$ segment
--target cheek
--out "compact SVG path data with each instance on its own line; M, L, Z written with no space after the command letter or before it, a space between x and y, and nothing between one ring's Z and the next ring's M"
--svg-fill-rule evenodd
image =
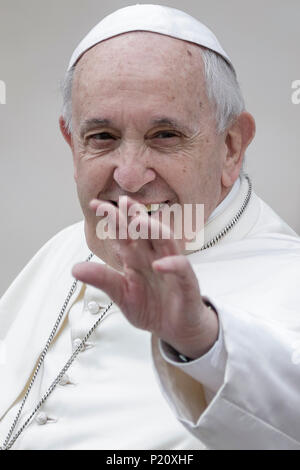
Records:
M87 206L92 199L97 198L100 192L102 192L106 185L109 180L111 172L109 168L102 162L98 159L99 160L93 159L95 160L83 160L79 161L76 167L77 175L76 181L78 194L81 204L83 208Z
M182 156L184 162L177 174L180 178L177 178L181 192L185 197L186 200L192 200L211 205L211 198L215 199L215 193L218 192L218 187L221 177L221 159L220 150L216 141L206 136L204 136L191 143L190 147Z

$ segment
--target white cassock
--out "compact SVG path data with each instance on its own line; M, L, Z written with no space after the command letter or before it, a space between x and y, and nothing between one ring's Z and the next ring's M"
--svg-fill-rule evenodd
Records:
M215 247L188 255L199 282L202 294L207 296L218 312L220 327L219 340L207 354L189 363L181 363L168 347L147 332L132 328L115 304L89 339L87 348L78 355L62 383L58 385L40 409L37 418L30 423L14 444L14 449L300 449L300 239L262 200L253 194L244 214L232 230ZM54 237L41 249L24 269L3 297L0 305L1 335L0 375L1 379L0 410L0 446L4 440L22 400L26 386L72 284L71 268L75 263L86 259L89 253L81 222L65 229ZM109 302L107 295L101 291L78 282L61 324L30 393L20 420L21 426L70 356L77 339L82 339ZM224 228L241 207L248 189L244 178L216 210L206 226L205 237L208 241Z

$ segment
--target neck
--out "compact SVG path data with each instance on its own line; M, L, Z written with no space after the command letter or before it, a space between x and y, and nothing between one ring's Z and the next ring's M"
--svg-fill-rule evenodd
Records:
M220 214L229 206L231 201L235 198L239 190L241 183L240 176L235 182L232 187L228 189L221 199L220 203L217 206L212 212L209 217L207 221L207 223L214 219L216 217Z
M204 227L197 235L193 241L186 245L186 249L185 254L188 255L206 248L229 241L234 237L240 238L240 230L236 230L236 227L242 228L241 234L246 229L240 221L240 217L248 205L250 198L251 191L250 184L245 176L237 180L226 197L221 202L210 215Z

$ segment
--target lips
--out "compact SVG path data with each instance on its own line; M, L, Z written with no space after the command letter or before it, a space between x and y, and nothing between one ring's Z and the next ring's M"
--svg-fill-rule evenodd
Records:
M166 203L166 202L162 203L158 203L146 204L145 206L147 210L148 213L152 214L156 212L163 207Z
M149 215L151 215L157 212L161 209L167 204L169 203L168 199L167 201L159 203L144 203L137 201L135 201L139 204L143 205L146 209ZM111 200L110 202L117 207L118 207L118 202L116 201Z

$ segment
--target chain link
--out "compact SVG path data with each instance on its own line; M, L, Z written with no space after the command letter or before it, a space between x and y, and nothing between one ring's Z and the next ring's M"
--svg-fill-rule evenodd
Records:
M214 237L208 242L203 245L199 250L196 250L191 253L192 254L196 252L205 250L212 247L218 243L236 224L239 220L241 216L244 212L250 200L252 192L252 183L248 175L244 173L244 176L246 179L248 183L248 190L247 195L246 195L242 205L237 213L228 223L221 232Z
M72 354L69 359L65 365L61 370L48 389L36 406L29 417L27 419L17 433L13 436L9 442L7 442L7 438L2 448L4 450L9 450L12 446L16 440L30 422L34 416L37 412L53 391L60 381L63 376L67 371L79 353L84 347L87 340L93 332L97 327L113 304L111 301L107 306L105 310L86 335L83 339L81 343ZM11 433L9 437L10 440ZM16 426L17 420L15 424Z
M18 422L26 401L47 353L61 321L71 298L76 288L78 282L76 279L72 285L63 305L48 339L44 348L39 358L38 363L28 387L26 391L20 407L3 444L0 448L0 450L6 450L10 448L21 433L29 423L38 410L55 388L61 377L66 372L61 372L67 370L70 366L79 352L83 347L88 338L111 306L113 302L111 302L101 316L82 341L81 345L76 349L62 370L54 381L29 417L17 433L11 438ZM92 259L93 253L91 253L86 260L88 262Z

